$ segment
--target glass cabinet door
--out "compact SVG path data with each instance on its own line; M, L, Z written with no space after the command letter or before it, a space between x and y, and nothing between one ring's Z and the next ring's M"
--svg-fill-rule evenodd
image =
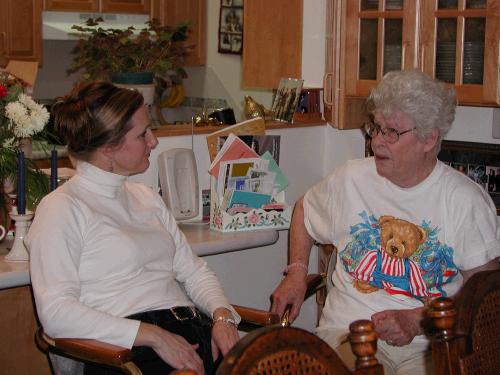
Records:
M498 12L499 0L422 0L422 27L420 33L421 37L420 62L424 71L445 82L455 85L459 102L463 104L485 104L498 102L498 43L500 16Z
M417 67L416 25L417 21L415 0L351 0L346 2L346 59L345 74L346 96L367 96L376 83L386 73L390 71Z

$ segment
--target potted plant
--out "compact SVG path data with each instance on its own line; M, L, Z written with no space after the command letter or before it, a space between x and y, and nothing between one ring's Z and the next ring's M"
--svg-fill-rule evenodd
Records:
M126 30L100 27L103 18L91 19L86 20L85 26L77 25L71 26L80 37L72 52L74 58L67 73L72 73L83 70L82 79L95 79L108 80L118 83L127 83L134 84L151 83L154 76L173 81L179 81L187 76L183 68L184 60L191 47L186 45L188 30L188 24L182 24L175 27L167 26L161 26L157 20L148 21L145 28L138 30L131 26Z
M10 209L10 199L7 194L14 190L17 179L18 161L18 154L23 146L23 141L30 139L34 136L42 134L49 119L49 113L43 106L37 103L24 93L26 85L22 80L0 69L0 224L8 227L8 213ZM27 158L25 162L25 185L27 207L32 210L40 199L49 192L48 177L35 165L33 161Z

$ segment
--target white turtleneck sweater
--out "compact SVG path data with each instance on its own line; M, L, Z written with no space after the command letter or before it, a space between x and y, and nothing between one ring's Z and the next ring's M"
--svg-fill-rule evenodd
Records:
M208 269L206 262L194 254L171 214L165 206L160 196L144 185L128 181L126 177L104 171L88 163L79 162L76 175L63 185L43 199L37 208L35 217L25 240L30 252L30 273L39 318L47 334L53 337L90 338L129 348L133 345L140 323L123 317L140 312L194 304L210 316L218 306L230 309L236 317L236 313L230 306L214 273Z

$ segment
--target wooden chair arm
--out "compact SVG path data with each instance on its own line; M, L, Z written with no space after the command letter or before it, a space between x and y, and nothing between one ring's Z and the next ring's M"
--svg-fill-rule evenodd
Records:
M93 363L121 368L127 373L133 375L142 373L140 371L132 361L133 355L132 350L114 345L95 340L87 339L59 338L52 338L45 334L40 326L36 333L36 341L39 347L45 351L50 351L65 356Z
M66 338L62 339L54 339L54 343L55 348L73 356L76 356L83 360L105 364L109 364L119 366L132 360L133 355L131 350L126 348L91 339L77 339Z
M277 324L280 322L280 318L278 314L262 310L246 307L236 305L232 305L236 312L241 316L242 320L241 324L246 325L246 324L254 326L265 326Z
M306 299L313 295L314 294L320 289L324 287L326 287L326 274L309 274L306 279L307 287L305 298Z

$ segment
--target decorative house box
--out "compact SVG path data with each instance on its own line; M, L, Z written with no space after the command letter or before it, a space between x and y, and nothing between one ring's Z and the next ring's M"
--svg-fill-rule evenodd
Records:
M283 191L273 197L276 202L285 205L282 211L258 209L251 209L247 212L237 213L233 215L221 209L222 198L217 195L215 187L215 178L211 177L211 195L210 218L210 228L222 232L249 231L263 229L288 229L291 221L292 207L286 204Z

